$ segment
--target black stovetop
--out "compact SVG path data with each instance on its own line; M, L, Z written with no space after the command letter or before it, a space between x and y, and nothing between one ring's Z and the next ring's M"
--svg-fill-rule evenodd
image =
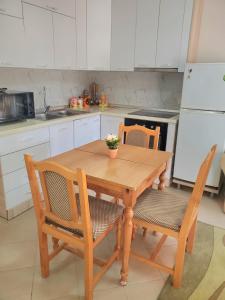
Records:
M151 117L166 118L170 118L174 117L179 114L178 113L172 112L162 111L152 110L148 110L142 109L144 110L140 110L133 112L129 113L129 115L133 115L146 116Z

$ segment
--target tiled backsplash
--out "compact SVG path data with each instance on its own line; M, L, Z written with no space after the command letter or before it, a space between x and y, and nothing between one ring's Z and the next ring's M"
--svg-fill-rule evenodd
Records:
M36 109L42 108L44 96L43 91L43 87L46 86L46 99L47 105L55 106L60 105L64 105L68 104L68 100L71 96L76 95L80 95L83 89L87 88L89 84L88 79L87 72L83 71L68 71L46 70L22 69L0 69L0 87L6 87L11 90L28 91L33 91L35 99L35 105Z
M108 95L110 103L141 106L151 108L179 109L180 105L183 79L183 73L161 72L88 72L89 81L95 80L105 92Z
M88 88L90 83L94 80L100 85L100 91L104 90L108 97L110 103L117 104L142 106L152 108L160 108L175 109L179 108L180 104L182 85L183 73L139 72L105 72L83 71L67 71L45 70L21 69L0 69L0 87L6 87L15 90L33 91L35 96L35 105L37 109L43 107L43 87L46 86L46 99L47 105L55 106L68 104L68 99L73 95L78 95L86 88Z

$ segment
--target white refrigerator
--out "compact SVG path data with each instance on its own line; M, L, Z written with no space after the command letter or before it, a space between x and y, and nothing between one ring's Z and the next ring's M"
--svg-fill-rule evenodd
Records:
M176 149L174 171L173 178L179 180L194 183L196 179L197 173L201 163L213 144L218 144L217 153L207 180L206 185L218 191L220 182L220 168L219 166L221 154L225 151L225 63L198 63L196 64L187 64L184 75L184 79L181 106Z

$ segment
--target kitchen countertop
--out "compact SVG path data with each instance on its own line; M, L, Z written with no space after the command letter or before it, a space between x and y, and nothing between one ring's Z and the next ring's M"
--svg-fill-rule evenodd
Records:
M129 106L115 105L102 109L98 107L91 107L88 109L88 113L77 115L67 116L51 120L46 121L35 119L30 119L12 124L0 125L0 136L4 136L6 135L13 134L38 128L49 126L55 124L59 124L64 122L69 121L86 118L92 116L99 115L106 115L118 117L127 118L146 120L161 122L168 123L172 123L176 124L178 120L179 116L179 110L173 110L157 109ZM168 112L177 112L177 116L170 118L164 118L152 117L135 115L129 114L136 111L139 109L154 110Z

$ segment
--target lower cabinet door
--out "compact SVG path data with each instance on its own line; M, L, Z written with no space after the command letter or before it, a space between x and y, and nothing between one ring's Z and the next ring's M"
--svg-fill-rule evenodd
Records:
M75 148L79 147L86 144L96 140L100 139L100 116L92 116L94 117L86 118L74 121L74 144Z
M89 124L89 142L96 141L94 140L99 140L100 138L100 116L96 116L91 118L90 117Z
M109 134L113 134L118 135L120 122L124 124L124 118L111 116L103 115L101 117L101 139L103 140Z
M69 122L63 123L62 124L58 124L50 126L50 148L51 156L54 156L70 150L73 149L73 121Z

